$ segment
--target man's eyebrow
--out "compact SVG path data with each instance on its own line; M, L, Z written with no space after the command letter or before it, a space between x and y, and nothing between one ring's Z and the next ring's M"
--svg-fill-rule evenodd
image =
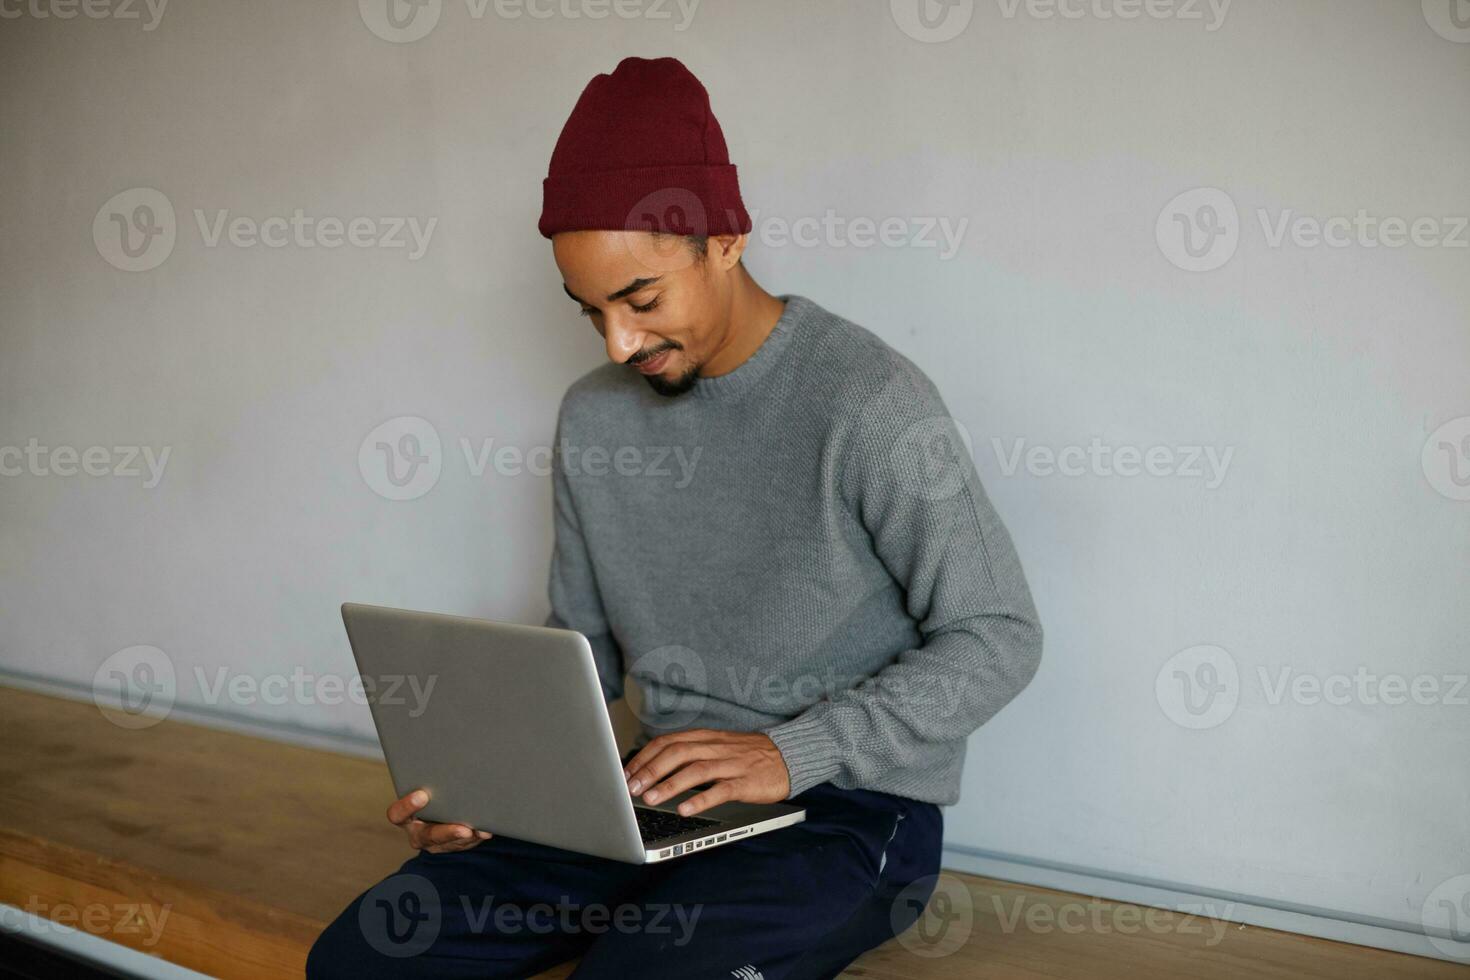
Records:
M661 280L662 276L637 278L621 289L608 295L606 299L607 302L615 302ZM588 305L573 293L564 282L563 287L567 295L579 304Z

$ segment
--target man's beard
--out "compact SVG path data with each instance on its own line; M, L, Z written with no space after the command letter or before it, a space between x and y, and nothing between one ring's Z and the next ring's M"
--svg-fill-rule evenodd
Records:
M694 366L672 381L667 380L661 375L643 375L644 379L657 394L666 397L675 397L685 394L695 386L698 376L698 367ZM628 360L630 366L650 360L668 351L683 350L678 345L668 342L649 351L643 351Z
M685 394L695 386L698 376L697 368L691 368L671 382L660 375L644 375L645 379L653 390L660 395L667 397L675 397Z

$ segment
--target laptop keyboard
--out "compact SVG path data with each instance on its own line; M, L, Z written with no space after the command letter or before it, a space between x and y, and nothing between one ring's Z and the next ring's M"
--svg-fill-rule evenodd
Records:
M671 812L641 807L634 807L642 841L647 844L687 833L717 826L721 821L699 817L687 817Z

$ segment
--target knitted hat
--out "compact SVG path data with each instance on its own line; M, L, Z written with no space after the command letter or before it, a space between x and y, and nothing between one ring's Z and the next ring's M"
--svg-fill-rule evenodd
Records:
M646 59L624 58L611 74L597 74L584 89L558 139L543 186L543 208L538 227L547 239L560 231L591 229L656 231L682 235L742 234L751 231L752 222L742 203L735 166L730 163L722 130L711 110L707 91L695 76L676 58Z

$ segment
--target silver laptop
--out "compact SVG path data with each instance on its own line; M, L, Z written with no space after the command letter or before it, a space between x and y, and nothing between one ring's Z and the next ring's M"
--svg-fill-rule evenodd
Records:
M653 807L637 803L629 793L588 641L578 632L347 603L342 606L343 620L398 796L424 787L432 800L419 814L425 820L460 823L497 834L630 863L667 861L801 822L806 811L793 805L726 803L689 818L676 813L677 804L700 790L691 789Z

